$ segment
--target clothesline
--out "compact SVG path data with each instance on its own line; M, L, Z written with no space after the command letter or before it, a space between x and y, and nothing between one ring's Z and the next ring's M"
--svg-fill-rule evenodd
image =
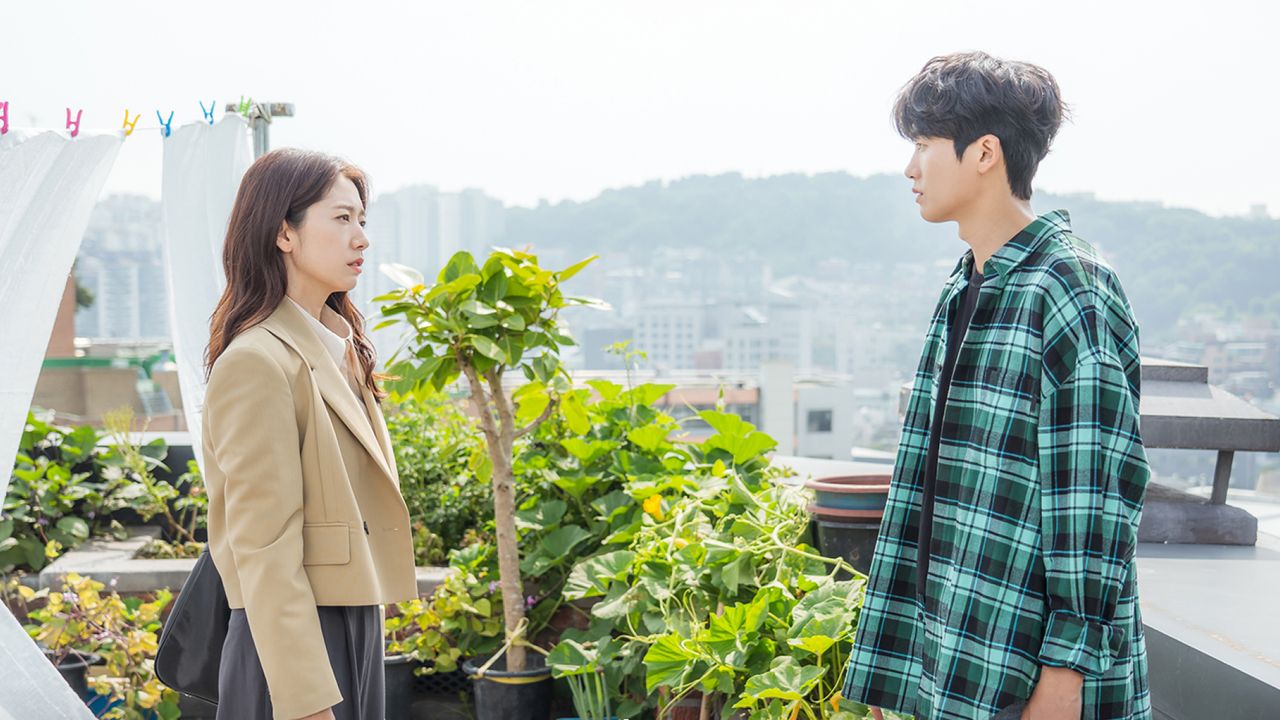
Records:
M176 111L170 110L167 120L159 110L155 111L158 122L156 126L146 125L137 127L143 113L132 114L132 120L130 110L125 107L123 120L119 131L126 137L137 131L160 131L165 138L171 136L173 118ZM224 116L228 114L239 114L247 119L264 118L269 122L273 114L269 108L272 103L254 103L251 97L246 100L242 95L240 102L233 106L229 105L224 111ZM80 133L84 110L78 109L73 119L70 106L66 110L66 121L63 130L70 132L70 137L75 138ZM0 137L10 132L10 101L0 99ZM199 101L204 121L213 126L215 120L214 114L218 108L216 99L206 108L203 101ZM14 128L13 129L42 130L33 128ZM97 132L110 132L104 129Z

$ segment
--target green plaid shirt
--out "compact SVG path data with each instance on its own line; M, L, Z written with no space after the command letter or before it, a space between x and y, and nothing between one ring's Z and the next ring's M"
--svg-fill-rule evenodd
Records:
M844 698L932 720L936 718L989 718L997 711L1031 695L1043 666L1067 667L1083 674L1083 719L1151 718L1144 636L1136 584L1136 538L1149 470L1139 431L1140 368L1137 326L1115 273L1092 247L1072 235L1065 210L1040 216L987 261L977 307L958 355L942 421L929 566L922 608L916 575L923 472L948 332L973 258L967 251L946 284L928 332L914 382L843 693Z

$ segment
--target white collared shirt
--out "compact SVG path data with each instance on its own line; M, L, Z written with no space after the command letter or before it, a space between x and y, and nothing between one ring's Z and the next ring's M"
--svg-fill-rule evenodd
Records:
M290 297L286 296L305 317L323 346L333 358L342 375L347 381L356 397L358 405L364 410L367 418L369 411L366 406L350 364L353 352L353 333L350 323L336 312L330 312L331 316L341 323L345 333L340 335L315 317Z

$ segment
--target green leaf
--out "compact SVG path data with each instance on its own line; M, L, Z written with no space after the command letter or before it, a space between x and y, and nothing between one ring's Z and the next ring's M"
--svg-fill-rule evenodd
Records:
M747 680L743 699L734 707L749 707L755 702L761 702L774 698L785 701L802 701L825 673L825 668L813 666L801 666L793 656L783 656L773 659L769 671L752 677Z
M507 275L499 263L490 275L490 263L487 261L483 274L488 276L478 292L479 297L490 304L495 303L505 295L507 287Z
M441 270L440 279L446 282L451 282L465 275L474 274L479 281L480 275L480 270L471 254L466 251L457 251L450 259L446 266Z
M499 363L505 363L507 360L507 356L497 344L492 340L484 336L477 335L468 338L471 345L483 355Z
M731 596L736 594L740 585L751 583L755 583L755 571L753 565L753 557L747 553L743 553L725 566L721 573L721 580Z
M533 507L516 512L517 521L524 527L542 530L559 524L568 508L563 500L552 500L550 501L539 501Z
M776 441L766 434L755 430L754 426L735 414L704 410L698 414L718 432L703 442L704 447L710 449L723 449L731 454L735 463L741 464L758 456L776 446Z
M534 380L522 386L513 393L512 398L517 407L515 417L516 421L521 425L527 425L540 416L550 402L551 398L544 384Z
M593 379L586 382L587 385L595 389L602 399L606 401L611 401L616 399L622 390L622 386L607 380L599 379Z
M14 522L11 518L0 520L0 540L4 540L10 538L12 534L14 526Z
M666 426L656 423L652 423L647 425L633 429L627 433L627 438L647 452L655 452L660 445L666 444L666 439L670 429Z
M571 572L565 586L565 599L573 600L604 595L615 581L623 581L629 576L635 553L628 550L619 550L592 557L578 563Z
M570 430L577 434L586 434L590 429L590 424L587 413L580 400L577 393L573 392L563 396L561 403L561 408L567 424Z
M573 437L561 440L561 445L585 467L618 446L618 442L607 440L596 440Z
M593 255L557 273L558 282L566 281L574 276L591 263L598 259L598 256Z
M473 315L480 316L496 315L497 310L491 306L473 299L464 302L459 305L459 309L463 312Z
M645 383L623 393L620 399L623 403L645 406L651 405L657 400L676 387L672 384Z
M79 517L71 516L60 518L56 525L58 529L79 540L84 540L88 538L90 531L88 523Z
M588 649L581 643L572 639L561 639L546 657L546 665L551 668L554 677L562 677L578 675L594 670L598 659L597 652L593 649Z
M592 536L590 532L581 526L569 525L557 528L546 535L542 540L541 545L545 552L553 557L564 558L579 544Z
M580 500L587 490L597 483L599 479L595 476L587 475L570 476L562 475L553 479L553 484L559 487L576 500Z
M644 657L646 692L651 693L660 686L677 686L683 683L686 672L691 669L696 657L687 652L682 646L681 639L676 635L663 635L649 648Z

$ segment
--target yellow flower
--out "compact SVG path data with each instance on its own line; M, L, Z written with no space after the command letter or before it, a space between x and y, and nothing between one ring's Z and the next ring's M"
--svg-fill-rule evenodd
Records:
M46 544L45 551L45 555L47 559L56 559L63 548L62 544L55 540L51 540Z
M415 284L410 290L411 294L416 295L422 293L425 289L425 285L421 284Z
M662 500L661 495L652 495L643 502L643 511L660 521L662 518Z

